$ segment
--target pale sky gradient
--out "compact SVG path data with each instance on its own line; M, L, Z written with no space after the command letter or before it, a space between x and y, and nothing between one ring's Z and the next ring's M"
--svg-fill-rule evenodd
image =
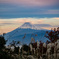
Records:
M51 29L53 27L59 27L59 0L0 0L0 33L2 33L6 32L6 33L11 31L21 26L23 23L28 22L32 23L33 24L47 24L52 26L50 27L46 27L46 26L42 28L47 29Z

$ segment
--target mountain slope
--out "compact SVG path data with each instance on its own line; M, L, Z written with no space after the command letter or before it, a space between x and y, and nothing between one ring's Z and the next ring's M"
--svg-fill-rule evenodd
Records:
M44 37L46 30L35 30L35 29L29 29L29 28L28 29L21 29L21 28L17 28L17 29L15 29L15 30L6 34L5 36L5 39L8 39L9 41L8 43L10 43L12 40L15 40L15 41L21 41L21 43L28 44L31 42L31 39L33 37L35 39L36 42L37 40L40 41L40 40L44 42L46 42L46 40L48 40L47 38ZM25 38L23 39L24 35L25 35ZM37 35L36 37L35 35ZM25 35L26 34L26 35ZM23 42L24 41L24 42Z
M45 30L40 27L41 25L37 24L38 25L34 25L28 22L25 23L16 29L8 33L4 36L7 41L8 39L8 43L12 42L13 40L18 41L22 42L20 43L29 44L31 41L32 36L36 42L37 40L40 41L40 40L44 42L46 42L47 39L48 41L48 39L44 37L46 30ZM39 27L40 30L38 30ZM50 26L49 24L48 26ZM44 25L44 26L45 26L46 25ZM38 26L38 27L37 28L37 26ZM25 37L24 38L24 36L25 36ZM43 26L43 25L42 25L42 26Z

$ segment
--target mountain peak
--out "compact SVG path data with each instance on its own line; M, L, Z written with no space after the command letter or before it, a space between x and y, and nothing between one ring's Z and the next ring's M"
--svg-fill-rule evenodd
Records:
M30 22L26 22L23 24L32 24Z
M30 22L26 22L21 26L27 26L32 27L32 24Z
M40 30L44 28L41 27L46 27L51 25L47 24L32 24L29 22L25 22L24 24L19 27L20 28L27 28Z
M22 28L31 28L31 29L35 28L35 26L29 22L25 22L24 24L19 27Z

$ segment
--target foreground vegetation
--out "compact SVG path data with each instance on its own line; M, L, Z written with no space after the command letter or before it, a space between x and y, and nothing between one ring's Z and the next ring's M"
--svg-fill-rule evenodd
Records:
M32 59L30 58L34 59L38 59L42 58L47 59L51 59L55 58L53 59L57 58L58 59L59 57L57 57L57 54L59 50L59 46L58 48L59 44L58 46L59 42L59 26L57 29L55 28L49 32L47 30L45 36L45 37L49 39L49 40L46 41L46 43L41 42L43 41L37 41L36 43L32 37L31 41L29 45L24 44L24 46L23 44L21 48L19 47L21 42L19 41L12 41L6 48L5 44L6 46L6 42L8 42L8 40L5 40L3 36L0 36L0 58L3 59ZM55 57L54 55L55 53ZM50 46L51 46L51 47L50 48ZM52 57L51 58L51 56L52 56Z

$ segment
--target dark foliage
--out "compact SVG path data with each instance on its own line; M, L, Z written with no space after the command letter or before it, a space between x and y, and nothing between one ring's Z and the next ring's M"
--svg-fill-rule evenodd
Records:
M0 39L0 52L4 47L4 46L6 43L5 39L3 39L5 38L1 36Z
M1 36L0 39L0 59L14 59L5 51L3 50L5 50L5 46L4 46L6 43L5 39L3 39L5 38Z
M56 31L56 28L54 28L54 30L49 31L51 32L46 31L46 33L45 37L47 38L52 42L58 41L56 40L59 39L59 26Z
M22 49L27 52L30 50L30 47L26 45L23 45Z
M14 53L19 54L19 47L15 47Z

